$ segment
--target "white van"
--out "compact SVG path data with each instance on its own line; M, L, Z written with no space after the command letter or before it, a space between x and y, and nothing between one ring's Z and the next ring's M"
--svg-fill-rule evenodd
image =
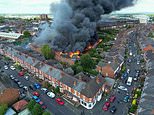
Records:
M131 86L133 78L132 77L128 77L126 85L127 84L129 86Z

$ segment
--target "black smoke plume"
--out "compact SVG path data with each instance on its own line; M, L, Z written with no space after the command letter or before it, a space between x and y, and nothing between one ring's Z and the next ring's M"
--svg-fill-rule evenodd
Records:
M42 44L44 43L48 43L53 49L66 52L75 51L79 50L82 51L84 50L88 43L94 39L95 39L96 33L96 22L100 20L100 16L104 14L108 14L112 12L113 11L119 10L122 8L127 7L133 5L133 0L63 0L60 2L51 4L51 10L54 17L54 20L50 27L49 26L45 27L51 29L44 29L44 30L39 37L35 40L37 44L38 43Z

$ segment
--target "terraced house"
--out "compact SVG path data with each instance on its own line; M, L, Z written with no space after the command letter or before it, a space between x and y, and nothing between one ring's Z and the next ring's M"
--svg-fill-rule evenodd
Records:
M20 51L15 48L1 44L0 45L0 54L7 56L14 60L15 62L19 62L22 66L28 69L32 72L36 74L42 79L48 81L51 85L55 87L59 86L60 87L60 91L68 98L73 100L75 102L80 104L84 107L88 109L92 109L96 103L96 102L101 100L103 92L105 91L106 84L105 81L102 76L97 76L93 78L86 78L82 75L72 76L65 73L59 69L56 68L51 65L48 65L47 63L40 60L30 55Z

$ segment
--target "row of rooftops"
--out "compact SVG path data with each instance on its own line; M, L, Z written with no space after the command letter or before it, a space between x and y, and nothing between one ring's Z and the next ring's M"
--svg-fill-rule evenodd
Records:
M125 45L124 45L126 42L126 37L123 36L125 35L119 35L115 41L114 40L114 44L111 48L109 52L106 53L108 54L106 54L104 59L101 60L98 64L99 67L103 67L108 66L112 67L113 71L115 71L124 60L125 50ZM109 76L112 77L114 76Z
M97 77L92 79L88 82L85 82L79 79L76 78L78 77L71 76L58 69L39 60L33 57L28 54L26 54L11 47L5 46L1 44L0 47L4 51L10 54L15 57L19 58L19 59L24 61L25 62L26 62L39 70L40 70L44 73L45 73L50 76L54 78L64 84L70 87L84 95L89 98L93 98L99 90L101 87L102 89L103 83L104 85L104 80L102 76L97 76ZM99 83L98 83L96 79L99 79ZM75 81L75 86L74 84Z
M16 33L12 33L0 32L0 37L8 38L13 39L17 39L24 34Z
M146 34L145 36L144 34L141 38L140 36L138 41L142 47L143 52L144 50L144 54L146 62L147 75L146 76L143 89L141 97L139 104L138 111L138 115L153 115L154 113L154 101L153 103L154 95L154 40L150 39L152 38L147 38ZM152 27L150 26L146 28L147 33L149 30L149 32L151 31L150 28L153 28L154 30L154 26Z

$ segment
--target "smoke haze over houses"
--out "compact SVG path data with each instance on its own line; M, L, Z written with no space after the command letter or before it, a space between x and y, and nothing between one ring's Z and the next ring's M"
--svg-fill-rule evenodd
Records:
M101 15L110 13L113 11L119 10L122 8L127 7L133 5L133 0L63 0L59 3L55 3L51 4L51 10L54 18L54 22L52 24L50 28L51 30L49 34L46 28L42 33L43 35L43 38L41 38L42 35L35 40L37 44L45 42L49 44L50 44L50 46L56 50L58 50L66 52L75 51L80 50L78 51L83 51L87 44L91 42L96 42L97 38L96 31L96 25L97 21L99 21ZM50 37L48 36L44 36L45 35L50 35Z

